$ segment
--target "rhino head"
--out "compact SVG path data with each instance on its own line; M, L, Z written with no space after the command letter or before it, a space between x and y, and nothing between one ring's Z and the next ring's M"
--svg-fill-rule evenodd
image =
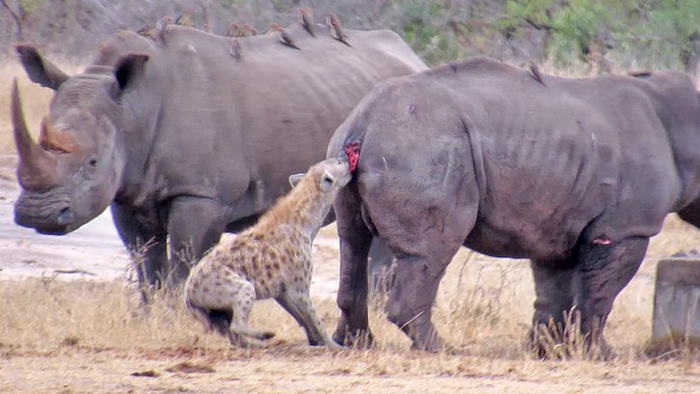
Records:
M126 112L122 104L122 97L137 85L143 74L148 55L130 54L119 59L113 67L90 66L81 74L69 76L43 58L32 45L17 45L16 49L31 81L57 91L51 101L48 116L43 119L38 143L32 140L24 118L16 79L13 85L11 107L14 136L19 158L17 173L22 192L15 204L15 220L17 224L35 229L41 233L60 235L73 231L97 216L108 207L118 191L126 158L126 153L121 132Z

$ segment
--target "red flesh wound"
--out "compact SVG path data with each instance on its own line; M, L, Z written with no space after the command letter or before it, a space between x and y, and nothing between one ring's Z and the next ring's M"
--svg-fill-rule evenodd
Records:
M349 166L349 172L353 173L356 169L359 161L360 145L360 141L356 141L346 145L344 148L344 152L348 158Z

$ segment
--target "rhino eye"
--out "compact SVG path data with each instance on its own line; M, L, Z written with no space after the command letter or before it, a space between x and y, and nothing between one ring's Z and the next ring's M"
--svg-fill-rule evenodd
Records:
M96 157L92 157L89 161L89 165L92 167L96 167L98 163L98 161Z

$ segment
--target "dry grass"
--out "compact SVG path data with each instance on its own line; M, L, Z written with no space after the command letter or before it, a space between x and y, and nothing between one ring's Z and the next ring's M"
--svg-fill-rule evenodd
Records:
M183 307L180 297L169 298L157 293L152 307L141 307L139 290L127 280L115 282L64 281L49 277L0 283L0 356L6 360L0 368L0 391L22 392L20 386L11 386L8 374L19 373L40 392L58 392L59 382L69 382L72 389L65 392L157 392L164 385L177 392L216 392L226 387L234 391L243 389L261 392L335 392L329 388L347 387L347 392L432 392L496 391L529 392L536 390L575 392L692 392L700 382L699 354L687 352L669 360L646 357L643 349L650 334L654 271L658 258L695 247L699 233L671 215L662 234L654 239L640 272L618 298L607 328L607 338L619 356L612 362L590 361L575 351L569 360L539 361L523 346L532 312L533 286L528 263L522 260L493 259L461 249L448 270L434 310L434 320L449 348L435 355L411 351L407 337L386 320L379 301L372 303L370 322L377 342L372 350L329 351L307 347L303 330L275 302L260 302L252 309L251 326L274 330L277 335L265 349L232 349L225 339L205 332ZM327 330L333 330L339 314L332 298L315 298L314 303ZM128 389L106 389L108 381L129 377ZM48 372L36 375L30 373L38 368ZM440 380L440 390L428 383ZM51 378L54 367L63 372Z

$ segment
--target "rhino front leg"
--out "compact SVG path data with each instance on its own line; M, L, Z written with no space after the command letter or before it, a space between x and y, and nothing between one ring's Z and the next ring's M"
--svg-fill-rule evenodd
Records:
M137 213L117 203L112 203L111 208L113 219L119 235L132 256L140 285L142 290L143 303L149 303L152 290L159 289L162 285L167 264L166 241L166 235L163 231L159 231L153 226L148 226L139 220Z
M367 298L368 294L368 256L372 235L363 220L360 210L361 203L357 191L357 183L353 181L338 193L334 205L337 218L337 227L340 249L340 261L339 284L337 303L341 311L341 316L332 340L342 345L370 345L373 339L368 324Z
M189 196L182 196L172 200L169 212L168 225L168 232L170 236L171 260L168 268L166 284L170 287L176 286L184 282L188 275L191 267L210 249L218 243L226 225L226 208L213 199Z
M576 297L576 309L581 311L581 330L587 337L587 344L599 347L604 356L610 356L609 350L603 339L603 330L614 301L619 292L626 286L638 270L645 255L649 240L649 237L630 237L619 241L611 242L606 240L585 242L581 247L577 272L578 280L580 284Z

